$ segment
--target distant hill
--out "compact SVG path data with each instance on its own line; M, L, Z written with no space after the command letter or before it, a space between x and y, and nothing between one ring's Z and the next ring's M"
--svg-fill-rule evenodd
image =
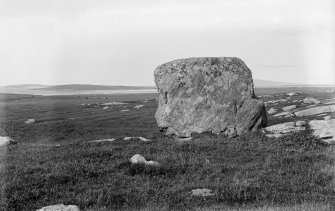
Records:
M42 90L49 91L59 91L70 90L74 91L97 90L137 90L152 89L156 89L156 87L154 86L128 86L118 85L114 86L110 85L103 85L81 84L76 84L56 85L52 85L30 84L19 84L17 85L9 85L0 87L0 89L8 90L15 89L37 90L44 91ZM257 79L254 79L254 85L256 88L267 87L271 87L304 86L309 86L307 85L302 85L290 83L273 81Z
M304 86L302 85L284 82L271 81L267 80L255 79L253 80L254 82L254 87L258 88L263 87L277 87L294 86Z
M34 89L37 90L77 90L75 91L82 90L131 90L150 89L156 89L156 87L152 86L124 86L120 85L116 86L100 85L81 84L68 84L66 85L60 85L50 86L39 88Z
M33 84L19 84L15 85L11 85L1 86L0 88L9 89L29 89L44 88L51 86L49 85Z

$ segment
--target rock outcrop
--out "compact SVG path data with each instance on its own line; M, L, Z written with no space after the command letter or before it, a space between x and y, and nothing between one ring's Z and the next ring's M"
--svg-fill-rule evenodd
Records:
M294 113L295 115L299 117L315 115L323 113L328 113L335 112L335 105L330 105L328 106L322 106L310 108L303 110L295 112Z
M308 104L318 104L322 103L318 100L312 97L305 97L307 98L303 99L303 103Z
M159 92L158 107L155 116L159 128L167 134L174 134L180 137L188 137L193 133L211 132L216 134L223 133L230 135L235 133L239 135L246 131L251 131L267 125L267 120L266 111L263 101L256 99L254 92L252 75L250 70L243 61L237 58L224 57L222 58L193 58L177 60L163 64L157 67L155 71L155 82Z
M313 120L309 122L309 125L310 127L313 131L313 135L322 139L326 142L330 143L334 143L335 141L335 119L329 119L327 120Z
M269 137L280 137L284 135L292 132L296 132L300 131L305 130L305 127L303 127L306 123L302 121L299 121L295 122L287 122L274 125L266 127L265 130L266 131L271 133L266 135Z

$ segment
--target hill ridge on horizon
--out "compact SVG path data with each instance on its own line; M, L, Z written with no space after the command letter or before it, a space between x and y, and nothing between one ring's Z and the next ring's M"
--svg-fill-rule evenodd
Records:
M82 83L84 84L71 84L53 85L31 84L20 84L0 86L0 88L4 89L8 89L23 88L35 90L128 90L135 89L133 90L140 89L156 89L156 87L154 86L143 86L121 85L101 85ZM257 88L275 87L298 86L333 86L335 85L328 84L316 85L318 84L312 85L314 84L299 84L287 82L274 81L261 79L254 79L254 87Z

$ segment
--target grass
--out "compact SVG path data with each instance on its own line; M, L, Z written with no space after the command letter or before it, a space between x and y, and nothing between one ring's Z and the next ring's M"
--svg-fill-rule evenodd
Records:
M9 135L20 143L1 149L0 177L1 191L0 210L33 210L53 204L74 204L85 210L109 210L113 209L132 210L264 210L271 209L276 210L331 210L334 203L334 147L325 144L320 140L312 136L309 130L275 139L268 138L261 132L250 133L233 139L209 134L198 134L189 142L175 142L171 137L166 137L158 131L153 115L157 105L154 100L140 101L154 96L143 95L134 100L133 96L107 96L71 97L38 97L34 99L15 97L1 104L1 135ZM141 154L149 160L155 160L162 164L158 167L130 164L129 159L135 154ZM191 196L190 191L196 188L211 188L215 196L203 197ZM125 101L129 104L104 110L96 102ZM142 136L152 139L152 142L124 141L123 136ZM83 143L99 138L116 138L116 141L107 143ZM36 118L36 124L23 124L27 118ZM145 105L139 111L132 108L139 104ZM280 120L270 118L270 125ZM128 108L132 110L124 113L119 110ZM85 101L93 105L81 106Z

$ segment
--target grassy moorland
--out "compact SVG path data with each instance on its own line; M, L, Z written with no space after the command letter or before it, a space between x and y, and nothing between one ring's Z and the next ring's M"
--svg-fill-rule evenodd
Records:
M335 204L334 173L334 158L335 148L312 136L309 130L275 139L268 138L260 132L246 134L240 137L229 139L227 137L208 134L195 135L191 142L177 142L159 132L153 116L157 105L153 94L135 95L53 96L2 95L0 105L0 136L9 136L18 141L18 144L0 148L0 181L1 189L0 210L33 210L49 205L62 203L78 205L82 210L109 210L113 209L132 210L233 210L237 209L249 210L331 210ZM159 161L161 165L157 167L130 164L129 159L135 154L141 154L149 160ZM322 99L329 99L334 94L321 92L306 92L297 96L293 96L291 100L302 98L310 95ZM202 197L191 196L190 191L197 188L208 188L213 190L214 196ZM124 136L141 136L151 139L151 142L142 142L138 140L124 141ZM105 110L101 104L107 102L127 102L123 105L114 105ZM86 142L104 138L116 138L115 142L93 143ZM280 118L269 117L269 124L291 120L291 118ZM264 100L283 98L283 94L264 98ZM34 118L37 123L29 124L23 123L29 118ZM274 106L278 108L291 104L290 101ZM261 95L266 94L266 90L258 90ZM137 105L145 105L139 109L133 109ZM131 111L120 112L126 109Z

